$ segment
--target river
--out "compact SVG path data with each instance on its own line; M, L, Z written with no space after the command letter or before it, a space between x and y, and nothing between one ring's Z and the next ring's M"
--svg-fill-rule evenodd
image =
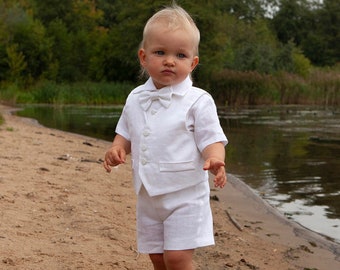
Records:
M300 106L262 106L233 109L229 108L218 108L221 124L229 140L226 150L227 171L237 176L253 189L257 193L275 207L287 217L314 231L340 243L340 113L339 108L331 108ZM114 130L121 112L122 106L96 107L72 106L53 107L49 106L28 105L21 111L17 112L18 115L36 119L45 126L111 141L114 135Z

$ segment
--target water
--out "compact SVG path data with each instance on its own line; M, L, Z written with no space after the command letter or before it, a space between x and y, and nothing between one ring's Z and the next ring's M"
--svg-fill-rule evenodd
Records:
M244 108L237 110L219 108L219 112L221 124L230 142L227 148L227 170L240 178L271 204L276 207L289 218L312 230L322 234L340 243L340 120L340 111L336 108L285 106L287 107L262 107ZM114 130L120 114L122 107L80 107L68 106L62 107L28 106L22 111L18 112L19 115L36 119L45 126L111 141L114 135Z
M276 207L288 217L293 219L308 228L333 238L340 240L340 145L340 114L336 109L326 110L319 108L295 107L282 107L266 108L262 107L249 110L232 111L221 112L221 122L230 140L230 145L228 151L229 167L231 172L235 174L258 192L263 198Z

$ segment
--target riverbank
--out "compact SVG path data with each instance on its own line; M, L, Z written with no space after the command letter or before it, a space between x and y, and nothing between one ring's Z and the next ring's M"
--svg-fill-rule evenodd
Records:
M131 181L131 170L129 164L115 168L111 174L107 174L102 167L101 160L110 143L88 137L47 128L38 125L32 120L12 116L9 112L11 108L0 105L0 113L4 116L5 124L0 127L0 212L1 216L0 231L0 269L152 269L147 256L136 252L135 233L135 198ZM198 249L195 254L197 269L205 270L234 269L274 269L278 270L297 269L340 269L340 246L287 220L259 198L245 185L230 174L229 183L224 190L212 190L211 204L213 208L216 246Z

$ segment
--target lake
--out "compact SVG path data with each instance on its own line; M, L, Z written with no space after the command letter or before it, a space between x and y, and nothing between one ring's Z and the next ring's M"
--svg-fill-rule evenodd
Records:
M252 188L257 193L286 216L306 227L340 243L340 113L339 108L331 108L300 106L259 106L261 107L218 108L221 124L229 140L226 150L227 171L237 176ZM21 116L37 119L42 125L53 128L111 141L114 135L115 127L123 106L92 107L76 106L66 106L56 107L48 106L28 105L21 111L16 113Z

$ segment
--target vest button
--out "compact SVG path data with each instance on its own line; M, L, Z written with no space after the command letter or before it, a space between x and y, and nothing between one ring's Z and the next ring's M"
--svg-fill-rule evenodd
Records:
M156 110L152 110L151 113L153 115L154 115L158 112Z
M150 132L148 130L144 130L143 132L143 136L148 137L146 136L150 135Z
M141 163L142 165L146 165L147 164L147 160L143 159L142 158Z

